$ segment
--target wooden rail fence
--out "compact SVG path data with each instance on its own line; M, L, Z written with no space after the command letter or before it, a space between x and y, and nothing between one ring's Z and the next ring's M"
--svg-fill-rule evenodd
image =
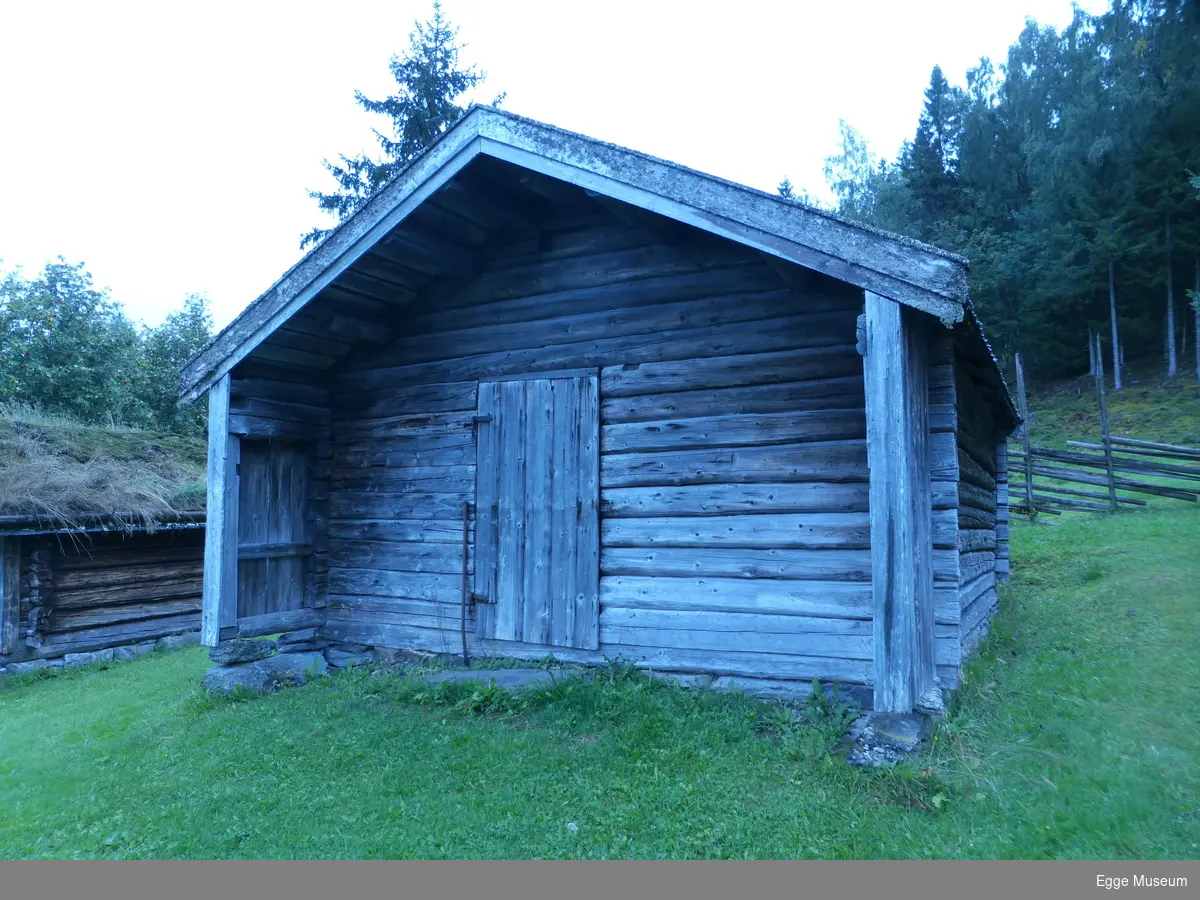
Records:
M1059 515L1064 511L1114 512L1122 506L1146 506L1148 496L1195 502L1200 498L1200 449L1112 436L1109 429L1106 398L1102 374L1095 376L1102 434L1099 442L1067 441L1070 451L1033 446L1028 425L1027 403L1021 359L1018 353L1016 359L1019 410L1025 422L1021 430L1022 447L1008 450L1011 461L1009 494L1011 511L1033 517L1040 513ZM1099 360L1100 347L1093 350ZM1101 364L1095 371L1104 372Z

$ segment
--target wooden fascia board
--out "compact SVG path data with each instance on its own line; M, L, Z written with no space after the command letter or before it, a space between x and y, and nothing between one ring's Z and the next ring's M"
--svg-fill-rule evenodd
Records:
M966 305L968 327L976 339L982 346L987 357L990 361L996 387L1003 396L1002 409L1008 421L1008 429L1004 436L1011 434L1023 421L1008 385L1002 369L980 320L969 300Z
M185 404L199 397L244 359L273 332L297 312L479 154L481 142L472 129L468 128L458 134L458 140L447 140L434 147L405 177L391 185L336 231L241 314L183 369L181 399Z

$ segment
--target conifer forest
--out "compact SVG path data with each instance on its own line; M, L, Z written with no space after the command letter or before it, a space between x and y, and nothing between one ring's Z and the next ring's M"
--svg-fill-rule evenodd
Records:
M1021 351L1035 380L1063 377L1089 372L1089 332L1103 334L1105 367L1120 388L1122 371L1110 369L1114 356L1126 364L1159 360L1168 377L1200 370L1196 350L1200 327L1200 4L1192 0L1116 0L1105 13L1091 16L1078 8L1070 25L1060 31L1029 21L1003 61L981 60L957 86L940 67L934 67L914 134L894 159L877 158L851 124L841 122L841 150L826 161L826 176L841 214L963 254L971 261L972 299L1002 359Z

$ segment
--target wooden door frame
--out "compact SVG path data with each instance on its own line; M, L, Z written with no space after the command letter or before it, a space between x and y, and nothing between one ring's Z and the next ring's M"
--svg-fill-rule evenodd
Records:
M204 646L213 647L230 638L262 635L316 626L324 623L323 613L308 606L312 601L306 576L304 608L238 619L238 528L240 493L241 436L230 431L230 375L225 375L210 389L209 398L207 521L205 539L201 641Z

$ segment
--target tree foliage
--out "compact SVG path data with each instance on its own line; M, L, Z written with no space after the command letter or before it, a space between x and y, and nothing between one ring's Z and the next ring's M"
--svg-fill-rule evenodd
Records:
M965 254L971 261L971 294L1002 353L1020 349L1040 376L1050 377L1087 371L1087 331L1109 329L1109 288L1114 293L1125 361L1160 354L1167 340L1168 296L1183 296L1200 257L1200 203L1188 180L1200 169L1200 5L1196 0L1120 0L1099 16L1080 11L1062 32L1029 21L999 68L986 58L965 74L964 87L952 85L939 67L934 67L914 135L893 161L877 161L855 130L842 123L841 151L827 160L826 176L842 213ZM1186 342L1187 317L1175 313L1173 341Z
M96 290L84 265L60 259L47 263L41 272L30 278L15 270L0 278L0 403L26 403L89 423L110 423L181 433L203 431L203 404L181 408L178 402L179 373L183 364L210 340L213 326L206 299L193 294L157 328L134 326L106 291Z
M381 99L372 99L359 90L354 93L358 105L367 112L384 116L389 120L387 133L375 129L380 155L376 160L363 153L350 158L342 154L338 162L322 162L338 185L330 192L310 191L321 210L343 221L418 156L466 111L458 101L463 95L486 80L486 73L460 64L457 31L446 18L438 1L434 0L431 18L427 22L414 24L406 54L390 59L390 70L397 87L395 92ZM323 239L333 229L317 227L303 236L300 245L307 248ZM492 102L499 105L503 98L502 94Z

